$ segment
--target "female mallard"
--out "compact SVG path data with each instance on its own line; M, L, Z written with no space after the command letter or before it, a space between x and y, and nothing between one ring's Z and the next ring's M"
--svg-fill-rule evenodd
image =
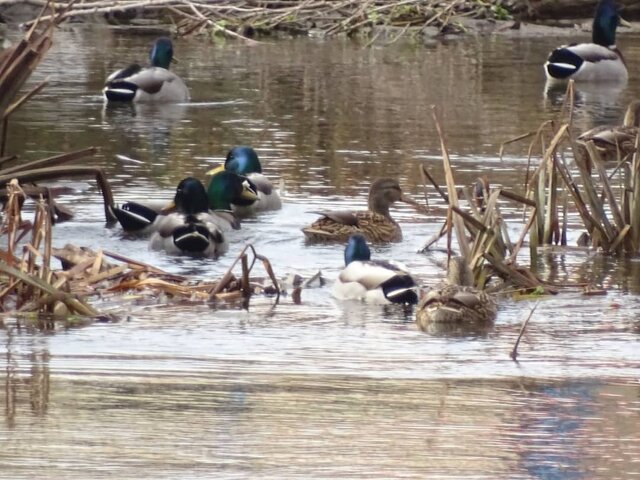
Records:
M257 199L257 193L246 178L229 172L222 172L212 177L207 192L210 214L217 217L219 225L226 231L240 228L240 224L231 210L231 204L235 202L251 202ZM176 207L175 202L169 204L163 203L131 202L123 203L120 207L114 206L110 208L125 232L140 234L147 234L153 232L157 226L156 219L174 211Z
M144 102L172 103L179 102L185 102L189 100L189 91L182 79L174 73L168 70L173 57L173 49L171 39L162 36L156 40L150 53L150 67L144 69L137 64L133 64L112 74L107 78L103 92L107 101Z
M322 217L302 230L308 240L318 242L346 242L351 234L362 234L368 242L376 243L395 242L402 240L402 232L400 226L390 217L389 208L392 203L399 201L414 204L415 202L403 196L399 183L395 179L385 178L374 180L370 188L368 199L368 210L352 212L350 211L318 212Z
M473 274L463 257L453 257L450 261L448 271L448 283L441 287L430 290L419 301L416 313L416 322L422 330L429 330L430 325L447 324L465 326L476 326L492 322L497 314L497 307L495 302L488 294L473 287Z
M188 177L181 181L177 188L174 201L176 212L165 215L159 215L154 222L154 231L148 244L151 250L164 250L169 253L174 254L184 253L201 255L209 257L216 257L227 251L228 243L224 233L226 226L217 216L209 212L207 194L201 182L193 177Z
M332 295L341 300L360 300L369 303L392 303L415 304L418 299L416 283L404 265L396 262L370 259L370 250L363 235L359 234L350 235L344 254L345 267L340 273L332 288Z
M577 139L576 161L586 166L589 171L591 170L591 162L587 151L586 144L589 141L593 141L602 161L609 164L623 162L631 158L631 155L636 152L635 143L640 125L640 100L636 100L631 102L626 111L622 125L614 126L602 126L591 129L581 134Z
M281 200L277 191L273 186L270 180L262 174L262 168L257 153L251 147L243 146L235 146L228 153L224 165L212 169L207 173L212 175L222 170L224 170L245 176L251 181L257 190L258 196L258 200L249 204L243 204L233 203L233 210L236 215L243 217L252 215L258 212L280 209L282 205Z
M615 42L616 29L619 23L629 24L619 17L614 0L600 0L596 8L592 30L592 43L571 44L560 47L551 52L544 66L547 78L551 81L562 81L573 79L580 81L609 81L626 82L628 75L626 66L622 55L616 47Z

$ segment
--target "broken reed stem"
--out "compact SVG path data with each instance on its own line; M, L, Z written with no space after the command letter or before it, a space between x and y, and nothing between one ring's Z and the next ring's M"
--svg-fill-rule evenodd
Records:
M521 326L519 334L512 350L510 353L510 356L513 361L517 361L518 352L517 351L519 344L527 326L530 320L538 305L538 303L536 303L525 320Z
M458 200L453 173L443 132L440 121L440 116L435 106L432 106L432 116L434 120L440 141L443 164L444 168L450 207L459 207ZM470 249L466 239L466 234L463 220L459 217L448 213L447 217L453 226L455 230L461 255L468 261L470 260ZM448 245L450 248L450 241Z

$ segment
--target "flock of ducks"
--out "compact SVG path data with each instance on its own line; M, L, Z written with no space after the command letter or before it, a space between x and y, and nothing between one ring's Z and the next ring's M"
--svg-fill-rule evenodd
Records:
M390 206L396 202L415 203L404 195L396 179L380 178L371 183L368 198L368 209L364 211L343 211L317 212L320 218L302 230L308 242L346 243L344 254L345 266L332 286L332 295L339 299L381 303L417 304L416 319L420 328L427 330L433 324L490 324L496 317L496 303L488 294L473 287L473 280L465 259L456 256L449 260L447 283L422 293L405 265L393 261L372 259L368 243L399 242L402 238L401 226L390 216ZM239 219L264 211L280 209L282 203L277 191L265 175L256 152L250 147L238 146L230 149L224 164L207 172L209 179L207 187L197 178L187 177L178 184L173 202L169 205L154 205L138 202L128 202L112 210L125 231L148 235L150 248L174 253L183 253L217 257L228 250L228 232L241 226ZM599 0L593 24L593 43L565 45L551 52L543 68L550 82L566 81L571 78L581 81L627 81L627 70L623 57L615 45L616 28L621 22L614 0ZM189 91L182 79L168 69L174 54L169 38L156 39L150 54L150 67L143 68L136 64L113 73L106 81L103 93L108 102L184 102L189 100ZM635 102L628 112L624 126L585 132L579 141L594 140L603 151L614 145L619 156L620 145L629 146L628 139L636 136L640 114L640 102Z

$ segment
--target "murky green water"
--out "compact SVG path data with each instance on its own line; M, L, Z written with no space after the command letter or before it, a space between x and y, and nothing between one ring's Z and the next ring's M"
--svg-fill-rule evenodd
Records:
M511 361L508 354L534 302L503 300L495 327L485 335L453 338L425 335L414 326L411 311L334 302L326 288L303 291L302 306L287 298L272 312L269 299L255 299L247 312L204 305L177 306L162 298L151 305L130 299L123 308L106 301L98 307L117 314L120 322L43 332L19 326L6 316L0 338L3 418L0 422L0 478L404 478L623 479L640 476L640 352L639 348L640 260L620 261L585 252L549 255L542 274L561 282L592 282L610 289L607 296L585 298L574 288L540 302L521 344L519 364ZM363 207L370 180L383 175L398 177L408 193L423 195L416 167L426 161L438 179L442 179L439 144L431 116L431 104L444 106L444 126L458 182L467 184L480 174L517 191L525 178L526 144L510 147L504 162L496 158L500 142L535 129L559 109L561 94L544 95L543 59L550 48L565 39L462 39L428 46L401 44L367 50L349 41L299 39L249 47L235 42L213 45L194 40L177 40L178 72L192 89L192 104L167 108L104 108L99 92L106 74L130 60L144 61L151 38L98 30L61 30L52 51L32 81L50 77L50 86L12 118L10 150L30 159L93 145L101 148L98 155L83 162L107 169L118 201L144 197L167 198L184 175L201 176L235 144L250 144L260 152L266 174L285 183L284 209L245 222L228 255L217 261L175 258L147 250L146 242L122 239L118 229L105 227L98 189L90 179L59 182L72 189L59 200L77 213L74 220L55 227L55 244L73 243L117 251L171 271L215 278L224 271L247 240L271 260L278 275L294 272L309 275L320 269L332 281L343 263L341 247L305 245L299 228L314 219L313 209ZM375 248L373 255L404 260L426 286L442 278L440 251L421 256L414 252L439 229L445 212L437 207L429 219L401 205L394 210L406 236L401 244ZM627 102L640 92L640 38L622 35L619 42L630 65L630 84L620 91L578 91L576 125L581 128L619 120ZM429 204L442 205L431 190Z

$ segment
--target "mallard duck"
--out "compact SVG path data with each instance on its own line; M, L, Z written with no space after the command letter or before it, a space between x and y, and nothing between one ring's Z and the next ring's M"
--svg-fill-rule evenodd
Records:
M497 314L496 302L488 294L473 287L473 275L463 256L452 257L449 263L447 284L433 289L425 293L419 301L416 311L416 322L421 329L427 331L432 324L457 324L463 326L475 326L492 322Z
M153 250L164 250L169 253L174 254L184 253L201 255L209 257L216 257L227 251L228 245L224 232L228 226L220 218L209 211L207 194L201 182L193 177L189 177L182 180L177 187L174 201L176 211L167 215L158 215L154 223L154 231L149 241L149 247Z
M230 171L239 175L245 176L250 180L257 190L258 196L258 200L249 204L242 204L234 203L232 206L235 214L242 217L249 216L258 212L274 210L280 209L282 205L281 200L277 191L267 177L262 174L262 168L257 154L253 148L245 146L235 146L228 153L224 165L215 168L206 173L212 175L222 170Z
M628 105L622 125L614 126L601 126L593 128L583 133L577 138L576 147L576 160L580 163L586 165L587 170L591 170L591 163L586 146L588 141L593 141L602 161L610 165L613 163L623 162L629 160L636 149L635 146L636 137L640 126L640 100L635 100Z
M400 185L396 180L388 178L382 178L374 181L370 187L368 199L368 211L347 211L315 212L323 216L302 230L308 240L316 242L346 242L350 235L359 233L363 235L368 242L376 243L395 242L402 240L402 232L400 226L390 217L389 208L392 203L399 201L414 204L412 200L403 195Z
M619 23L630 25L619 17L614 0L600 0L596 8L592 30L592 43L571 44L560 47L551 52L544 66L547 78L551 81L563 81L571 79L578 81L607 81L626 82L628 75L626 65L622 55L615 45L616 29Z
M169 103L182 102L188 101L190 97L188 88L180 77L168 69L173 57L173 49L171 39L162 36L155 41L150 54L150 67L144 68L137 64L133 64L112 74L107 78L103 92L108 101Z
M231 203L236 202L249 202L257 200L257 193L255 189L246 178L229 172L222 172L212 176L207 194L210 209L209 214L218 218L218 222L224 231L240 228L240 223L231 210ZM119 206L112 206L111 209L124 231L141 235L153 232L157 226L156 219L160 216L170 214L176 210L175 202L170 203L164 202L141 202L129 201Z
M332 286L332 295L341 300L360 300L365 302L382 304L390 303L416 304L418 299L416 283L404 265L393 261L375 260L370 259L371 253L364 236L360 234L350 235L344 254L345 266Z

